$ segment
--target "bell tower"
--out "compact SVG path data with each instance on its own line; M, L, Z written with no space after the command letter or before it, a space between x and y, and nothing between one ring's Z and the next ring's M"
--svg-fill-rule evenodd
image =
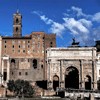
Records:
M21 37L22 35L22 16L19 12L18 10L14 15L13 13L13 37Z

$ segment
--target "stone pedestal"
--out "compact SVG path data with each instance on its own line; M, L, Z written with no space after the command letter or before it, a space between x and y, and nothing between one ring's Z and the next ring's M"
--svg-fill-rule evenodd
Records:
M90 94L90 100L95 100L93 94Z
M64 88L65 86L64 87L64 82L62 82L64 81L60 82L60 88Z
M47 86L48 89L52 90L53 86L53 84L50 80L48 83L48 88Z

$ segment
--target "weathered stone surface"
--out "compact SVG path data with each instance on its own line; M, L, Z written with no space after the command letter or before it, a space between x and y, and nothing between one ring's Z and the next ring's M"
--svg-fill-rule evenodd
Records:
M52 85L49 86L53 86L53 78L56 74L58 76L59 80L59 86L60 88L60 84L63 80L63 84L65 84L65 74L67 74L70 72L68 71L66 72L67 69L72 66L78 70L79 78L79 88L82 89L80 88L85 88L85 84L87 76L89 76L91 80L91 89L95 89L97 88L96 85L96 63L95 65L96 59L96 48L92 47L77 47L73 48L48 48L47 51L47 65L48 63L47 70L47 80L52 82ZM65 88L65 85L63 85L64 87L62 88Z

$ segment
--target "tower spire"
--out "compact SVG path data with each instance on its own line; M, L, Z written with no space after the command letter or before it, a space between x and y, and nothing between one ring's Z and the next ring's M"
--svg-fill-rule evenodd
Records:
M19 13L19 4L18 0L17 1L17 13Z
M19 9L17 9L17 13L19 13Z

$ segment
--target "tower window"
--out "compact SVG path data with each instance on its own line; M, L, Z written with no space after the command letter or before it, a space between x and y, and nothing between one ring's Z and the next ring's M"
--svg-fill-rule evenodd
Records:
M16 22L17 24L19 21L17 17Z
M16 27L16 32L18 32L18 27Z
M50 42L50 47L52 47L53 43L54 42Z
M6 44L5 47L6 49Z

